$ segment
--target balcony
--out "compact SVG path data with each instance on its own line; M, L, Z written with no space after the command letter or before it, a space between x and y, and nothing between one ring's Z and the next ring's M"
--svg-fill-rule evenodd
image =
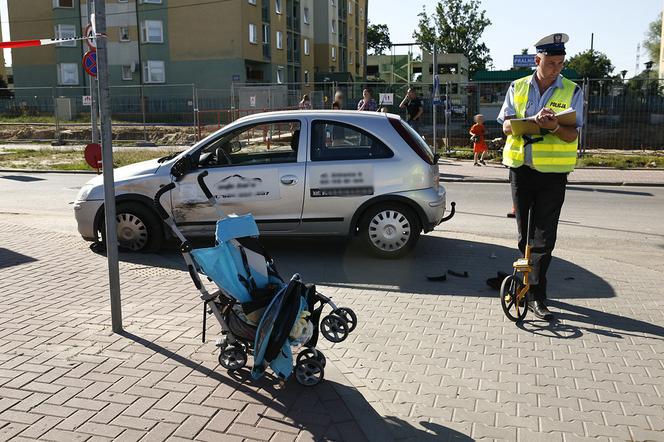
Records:
M263 0L262 7L262 21L268 23L270 22L270 0Z

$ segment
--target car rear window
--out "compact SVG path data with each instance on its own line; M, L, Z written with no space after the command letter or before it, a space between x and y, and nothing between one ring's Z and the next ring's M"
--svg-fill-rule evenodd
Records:
M389 121L394 128L404 140L418 155L421 158L426 162L433 165L435 163L433 151L421 136L409 125L402 120L397 118L389 117Z
M383 142L360 128L348 124L332 121L318 120L313 123L311 150L311 161L355 160L392 158L394 154Z

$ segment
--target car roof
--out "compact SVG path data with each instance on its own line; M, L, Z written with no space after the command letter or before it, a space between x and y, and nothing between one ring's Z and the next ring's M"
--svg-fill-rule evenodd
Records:
M261 112L245 116L235 121L250 121L254 119L270 117L291 117L327 118L334 117L373 119L384 119L388 117L396 118L400 119L400 115L382 112L370 111L342 110L288 110L286 111L277 111Z

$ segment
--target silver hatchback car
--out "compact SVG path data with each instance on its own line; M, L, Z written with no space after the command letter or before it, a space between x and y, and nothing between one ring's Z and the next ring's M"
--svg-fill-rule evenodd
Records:
M118 238L121 246L132 251L157 250L167 235L153 207L152 199L160 186L177 180L178 186L163 203L185 235L191 237L212 236L219 208L211 207L197 182L197 176L204 170L208 171L206 181L224 214L253 214L263 235L321 235L358 236L371 252L382 258L398 258L414 247L422 231L428 232L445 219L451 218L453 212L445 218L446 190L440 185L437 157L421 137L397 115L372 112L342 111L288 111L262 113L242 118L207 137L180 154L119 168L114 171L116 197ZM87 240L98 241L103 225L103 179L99 175L82 187L74 204L79 233Z

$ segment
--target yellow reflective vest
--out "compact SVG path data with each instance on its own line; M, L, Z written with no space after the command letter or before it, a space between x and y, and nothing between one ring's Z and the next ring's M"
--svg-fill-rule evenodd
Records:
M532 167L538 171L552 173L566 173L573 172L577 159L578 138L571 142L563 141L554 134L545 134L543 140L531 143L532 153ZM503 164L509 167L516 168L524 164L524 150L525 142L523 137L508 135L503 154ZM556 88L546 105L557 113L570 107L576 86L575 82L562 78L563 88ZM515 118L524 118L528 99L531 75L514 81L514 107L516 114Z

